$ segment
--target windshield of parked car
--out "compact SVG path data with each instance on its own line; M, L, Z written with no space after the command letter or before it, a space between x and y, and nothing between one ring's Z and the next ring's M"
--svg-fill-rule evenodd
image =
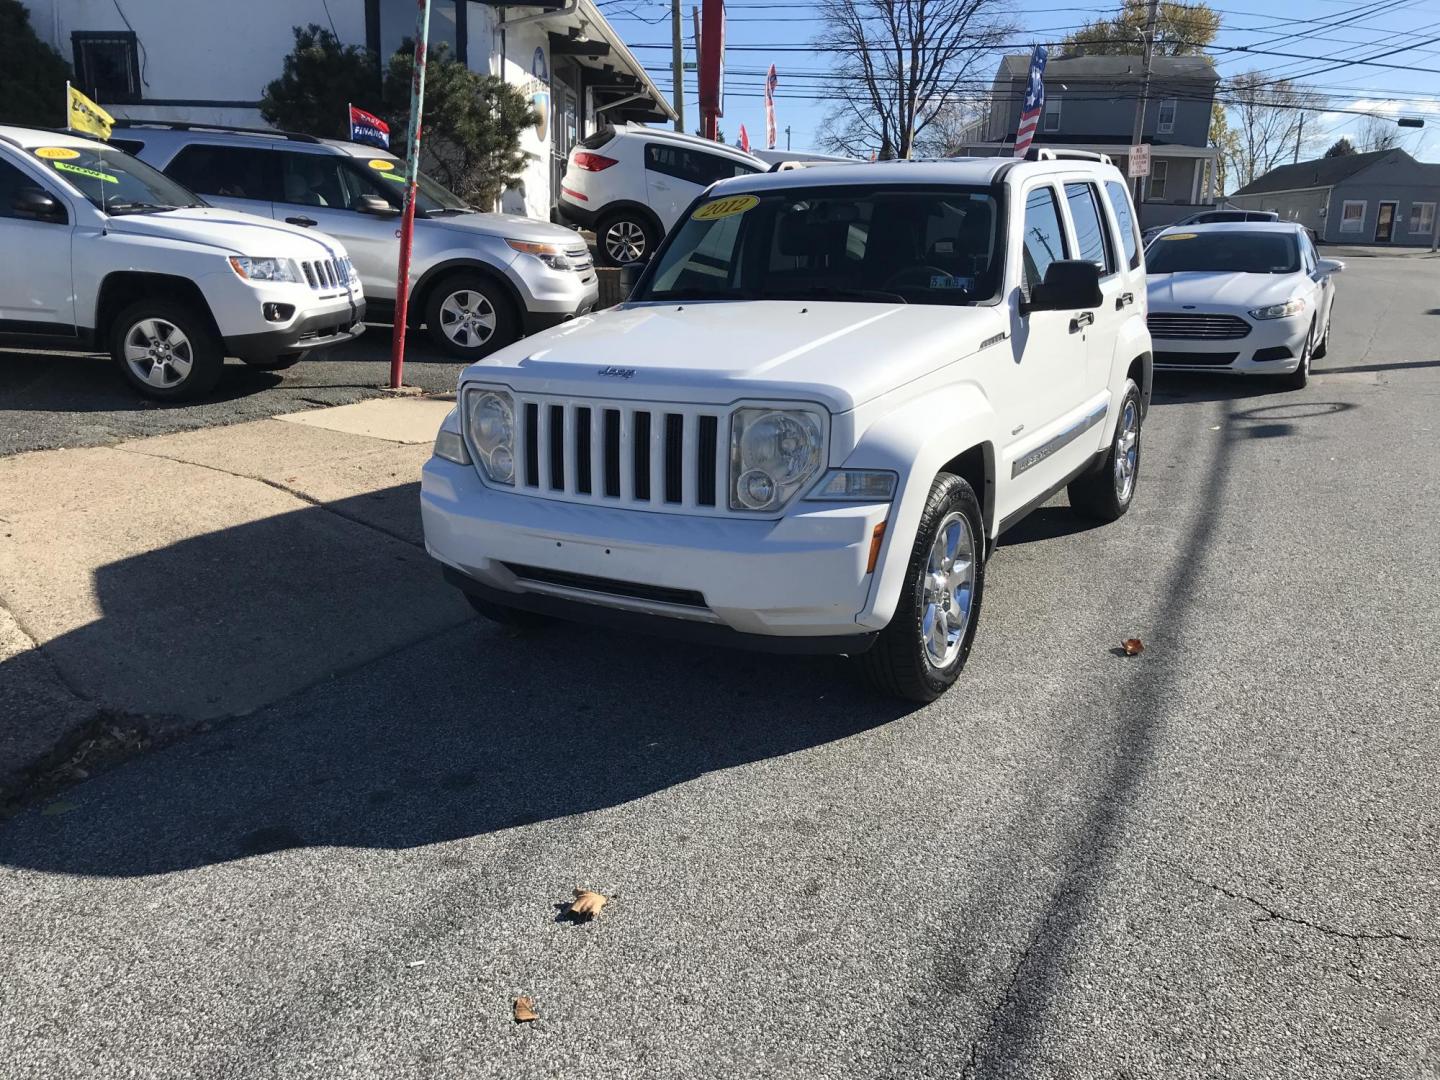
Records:
M34 148L31 152L79 191L100 210L113 215L164 211L206 205L195 194L145 163L115 148L96 144L92 146L45 146Z
M675 232L635 300L817 300L958 305L991 299L999 292L1003 246L997 200L989 190L974 188L922 188L906 185L883 188L867 187L790 188L769 193L728 195L703 201Z
M378 157L355 163L351 171L357 174L355 182L367 189L365 193L379 194L398 208L403 208L405 185L405 163L397 160ZM417 178L416 213L432 216L447 213L473 212L472 208L456 195L422 171Z
M1224 272L1276 274L1295 273L1300 269L1300 256L1295 237L1292 233L1225 230L1209 232L1179 232L1163 234L1156 238L1146 253L1148 272L1154 274L1189 272Z

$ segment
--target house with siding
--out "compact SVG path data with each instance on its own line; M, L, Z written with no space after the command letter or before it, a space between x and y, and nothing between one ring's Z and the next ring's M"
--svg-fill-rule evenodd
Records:
M1145 184L1139 208L1143 228L1167 224L1214 203L1215 150L1208 145L1212 104L1219 79L1208 57L1158 57L1153 58L1150 89L1144 112L1142 142L1151 146L1151 173ZM1084 55L1049 60L1045 74L1046 103L1033 144L1106 153L1125 172L1143 83L1142 55ZM993 82L988 117L972 128L962 152L977 155L1012 154L1028 76L1029 55L1003 56Z
M1298 221L1311 229L1323 243L1433 245L1437 227L1437 205L1440 201L1440 164L1420 163L1402 149L1394 148L1279 166L1230 195L1229 201L1243 208L1277 211L1282 219Z
M254 127L265 126L257 108L265 85L280 75L283 60L293 47L292 27L313 24L332 30L343 44L365 46L383 63L415 31L415 0L248 0L243 4L206 0L127 0L123 5L83 0L26 0L36 33L71 61L76 85L118 118ZM504 5L476 0L431 0L430 43L442 44L474 71L500 76L521 89L539 112L541 122L522 136L522 148L532 154L521 191L507 192L504 209L549 219L571 147L600 125L673 120L673 109L593 0L509 0ZM373 109L377 103L357 101L356 105Z

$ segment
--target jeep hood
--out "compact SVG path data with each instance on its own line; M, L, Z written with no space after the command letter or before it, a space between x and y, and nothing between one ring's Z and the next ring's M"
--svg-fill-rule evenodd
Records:
M501 382L525 392L654 400L689 400L723 404L744 397L770 397L818 402L837 414L976 351L982 342L1005 328L1004 309L920 305L792 301L642 304L584 316L513 345L467 368L463 380Z
M1173 274L1151 274L1148 283L1148 299L1152 310L1183 310L1188 304L1198 310L1212 310L1219 308L1250 309L1284 302L1298 291L1295 274L1283 274L1187 271Z
M163 212L116 215L106 219L106 231L118 235L147 237L205 247L224 254L305 259L343 256L346 252L341 244L325 234L237 211L211 207L198 207Z
M478 234L505 239L513 239L541 243L552 243L572 247L585 244L583 238L573 230L548 222L513 214L474 212L461 214L449 214L426 218L426 228L435 227L467 234Z

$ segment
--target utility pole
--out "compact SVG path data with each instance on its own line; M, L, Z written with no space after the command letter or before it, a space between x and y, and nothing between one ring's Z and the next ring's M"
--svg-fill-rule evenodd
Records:
M694 45L694 51L696 58L696 71L698 84L701 49L701 21L699 5L692 5L692 14ZM703 126L703 112L702 114L702 128Z
M1133 134L1132 146L1142 145L1145 116L1150 87L1156 24L1158 16L1158 0L1148 0L1146 23L1143 46L1143 76L1141 93L1137 104ZM1135 186L1135 202L1138 211L1143 199L1145 177L1136 176L1134 180Z
M785 129L786 137L786 147L787 153L791 148L791 126L787 124Z
M681 8L681 0L671 0L672 49L673 104L676 114L674 125L675 131L683 133L685 129L684 113L683 52Z
M1303 110L1299 116L1295 149L1292 163L1298 164L1299 160L1303 135L1305 115Z

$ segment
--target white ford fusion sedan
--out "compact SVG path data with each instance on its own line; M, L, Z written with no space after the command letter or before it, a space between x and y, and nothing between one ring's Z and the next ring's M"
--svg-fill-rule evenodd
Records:
M1148 325L1154 344L1155 368L1281 376L1289 388L1302 388L1308 381L1312 359L1326 354L1335 289L1333 275L1344 269L1343 261L1319 258L1305 229L1296 223L1236 222L1185 227L1163 231L1147 249L1148 289Z

